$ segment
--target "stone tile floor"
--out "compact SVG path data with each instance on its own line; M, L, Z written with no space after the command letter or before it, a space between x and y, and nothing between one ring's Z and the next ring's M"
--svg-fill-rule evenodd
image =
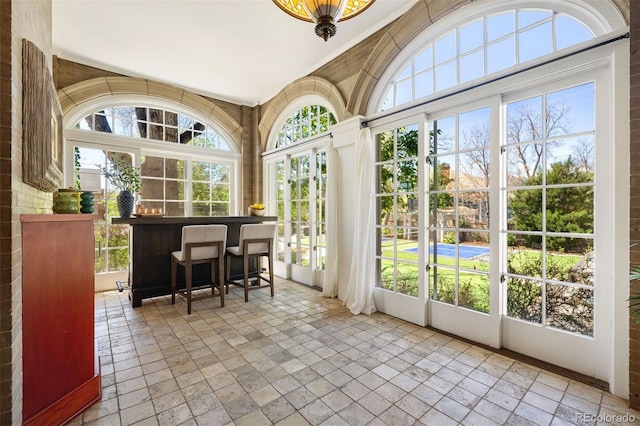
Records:
M72 421L72 425L325 425L513 425L620 424L640 423L640 413L627 408L626 402L598 389L383 314L353 316L337 299L324 299L318 291L286 280L278 280L274 299L267 290L252 291L246 304L241 288L233 288L220 309L218 298L194 302L192 315L186 315L186 303L180 297L172 307L168 296L145 300L140 308L132 309L126 293L110 292L95 294L96 334L102 369L102 399Z

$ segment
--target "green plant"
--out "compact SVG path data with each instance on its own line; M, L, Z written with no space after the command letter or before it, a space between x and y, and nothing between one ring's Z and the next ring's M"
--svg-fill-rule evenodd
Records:
M81 188L80 175L81 161L80 163L81 158L80 151L78 147L74 147L74 185L75 189L80 190Z
M640 293L634 293L629 297L628 301L630 302L629 305L631 317L635 320L636 324L640 324ZM630 281L639 280L640 278L640 266L636 266L631 268L629 279Z
M101 170L107 180L115 187L123 191L128 191L132 193L136 193L140 191L141 185L140 169L134 166L128 162L122 159L110 158L108 166L97 165Z
M456 238L455 233L451 231L448 231L444 234L443 239L443 243L448 244L455 244L456 242Z

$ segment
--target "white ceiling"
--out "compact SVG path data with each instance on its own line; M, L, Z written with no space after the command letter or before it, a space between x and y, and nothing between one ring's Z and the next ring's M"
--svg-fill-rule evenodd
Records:
M361 15L337 24L337 34L326 42L314 34L314 24L294 19L283 12L270 0L53 0L53 53L61 58L131 76L151 79L172 84L206 96L250 106L261 104L272 98L289 83L308 74L392 21L408 10L418 0L378 0Z

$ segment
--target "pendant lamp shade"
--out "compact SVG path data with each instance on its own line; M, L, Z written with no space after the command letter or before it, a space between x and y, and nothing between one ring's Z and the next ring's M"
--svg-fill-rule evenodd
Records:
M376 0L272 0L276 5L288 14L298 19L316 24L315 31L317 35L321 37L326 41L331 37L337 33L336 22L351 18L362 12L372 4Z

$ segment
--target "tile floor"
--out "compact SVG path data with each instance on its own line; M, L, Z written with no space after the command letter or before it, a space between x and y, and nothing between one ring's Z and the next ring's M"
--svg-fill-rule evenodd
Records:
M353 316L337 299L324 299L318 291L288 281L278 280L274 299L267 290L252 291L246 304L241 288L233 288L222 309L217 298L194 303L192 315L186 316L186 303L180 298L173 307L167 297L145 300L140 308L132 309L126 293L106 292L95 296L96 330L102 369L102 400L72 421L72 425L312 425L508 425L625 424L640 422L640 413L627 408L626 402L600 390L383 314Z

